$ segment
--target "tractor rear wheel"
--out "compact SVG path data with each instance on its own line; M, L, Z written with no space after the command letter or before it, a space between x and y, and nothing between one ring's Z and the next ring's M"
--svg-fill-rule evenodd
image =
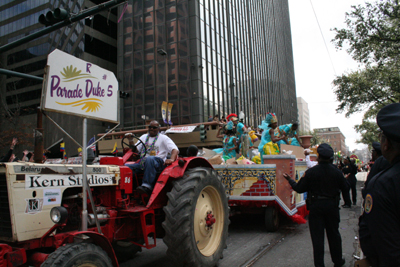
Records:
M228 217L229 213L228 202L225 193L225 187L219 180L215 170L208 168L199 167L187 171L183 177L173 182L173 189L167 195L169 200L167 206L163 207L166 217L163 226L166 232L164 241L168 247L167 253L178 266L215 266L222 256L226 243L229 221Z
M112 267L112 263L106 252L98 246L90 243L79 243L77 244L68 244L64 246L59 248L53 252L41 266L42 267L107 267Z

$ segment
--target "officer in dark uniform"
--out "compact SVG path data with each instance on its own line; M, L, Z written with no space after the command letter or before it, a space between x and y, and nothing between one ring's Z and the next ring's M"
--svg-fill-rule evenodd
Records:
M400 266L400 133L399 129L400 121L400 102L386 106L380 110L377 116L377 123L382 131L380 135L381 150L383 155L389 162L392 165L376 175L370 180L365 189L364 211L360 218L359 225L359 235L361 247L364 253L372 266Z
M309 216L309 226L313 247L314 261L314 265L319 267L324 266L324 230L326 230L332 260L336 267L345 265L345 261L342 257L342 242L339 230L340 215L339 212L339 200L340 190L347 190L347 184L341 171L331 163L334 155L333 149L327 144L322 144L317 148L318 156L318 165L308 169L297 184L286 172L283 177L288 180L293 189L299 193L308 192L307 203L307 207L310 211Z
M367 177L364 187L364 189L368 186L367 185L372 178L374 176L391 165L390 164L382 155L380 142L373 142L372 145L373 148L372 153L372 159L374 163L372 166L370 171ZM363 198L365 198L365 196L364 191L366 190L363 190Z
M357 194L356 189L357 180L356 178L357 170L357 166L353 163L349 157L346 157L344 161L344 166L342 169L342 171L350 187L352 194L353 205L356 205ZM346 208L350 208L351 207L351 203L349 195L349 191L347 192L343 192L343 196L345 203L342 207Z

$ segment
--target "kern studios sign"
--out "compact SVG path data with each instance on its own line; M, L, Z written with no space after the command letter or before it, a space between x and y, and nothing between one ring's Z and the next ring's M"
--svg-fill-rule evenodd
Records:
M48 68L44 85L41 107L45 110L74 115L89 118L113 122L118 122L118 82L113 72L103 69L96 65L82 60L56 49L48 55Z

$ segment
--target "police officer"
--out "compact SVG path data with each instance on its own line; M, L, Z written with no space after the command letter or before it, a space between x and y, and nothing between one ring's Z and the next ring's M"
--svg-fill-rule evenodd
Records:
M357 171L357 167L352 161L349 157L346 157L344 161L344 166L342 169L342 171L347 181L350 186L352 194L353 205L356 205L356 200L357 196L356 187L357 181L356 177ZM349 208L351 207L351 203L349 193L350 188L347 192L343 192L343 196L345 203L345 204L341 206L345 208Z
M381 150L384 157L388 160L391 165L387 168L373 177L369 182L365 190L364 210L359 222L359 233L361 248L372 266L400 266L400 133L399 129L400 121L400 102L386 106L380 110L377 116L377 123L382 131L380 135Z
M283 177L288 181L295 192L301 193L308 192L307 207L310 211L309 216L309 226L313 247L314 261L314 265L319 267L324 266L324 229L326 232L329 244L331 257L335 267L342 266L346 263L342 256L342 242L339 230L340 215L339 212L339 198L340 190L347 190L347 185L344 176L338 168L331 163L334 155L333 149L327 144L322 144L317 148L318 156L318 165L308 169L297 184L286 172Z
M372 178L374 176L391 165L389 163L382 155L380 142L373 142L372 145L373 148L371 152L372 154L372 161L374 162L368 175L365 183L364 188L365 189L367 185ZM364 190L363 190L363 198L365 198Z

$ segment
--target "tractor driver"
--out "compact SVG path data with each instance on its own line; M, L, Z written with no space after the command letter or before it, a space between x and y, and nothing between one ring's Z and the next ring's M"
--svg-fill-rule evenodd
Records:
M142 185L136 188L140 194L146 194L150 196L156 181L156 174L162 172L166 166L172 164L178 157L179 150L175 143L166 135L159 133L160 127L159 123L155 120L150 122L148 129L148 133L141 136L140 139L146 146L146 153L145 155L142 143L137 142L136 144L137 152L140 153L140 160L133 164L124 164L127 166L133 171L133 174L138 174L143 173ZM129 141L129 145L133 145L133 135L129 133L126 135ZM170 159L166 159L169 152L171 155Z

